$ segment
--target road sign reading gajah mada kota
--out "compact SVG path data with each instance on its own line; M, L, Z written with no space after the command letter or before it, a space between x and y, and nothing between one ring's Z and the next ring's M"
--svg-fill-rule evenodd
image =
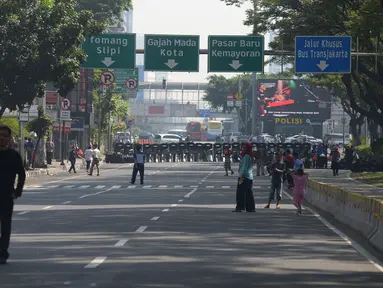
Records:
M145 69L147 71L166 71L189 72L199 72L199 36L181 35L156 35L145 35L145 51L144 55Z
M114 69L135 69L136 49L136 34L101 34L103 35L94 36L87 38L82 47L88 56L87 60L83 63L82 67L87 68L98 68L103 69L107 68Z
M208 72L263 72L264 64L264 36L209 36L208 41Z

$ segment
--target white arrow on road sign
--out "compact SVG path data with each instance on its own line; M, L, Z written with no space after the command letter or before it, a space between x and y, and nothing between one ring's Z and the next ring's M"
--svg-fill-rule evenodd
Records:
M103 71L100 76L100 80L101 84L105 86L109 86L113 84L115 81L115 76L113 72L109 71Z
M128 79L127 80L125 84L126 86L129 90L135 90L137 87L137 79L135 78L130 78Z
M323 71L330 65L328 64L327 63L324 59L324 61L320 61L320 62L321 63L316 65Z
M169 59L167 63L163 63L167 66L171 69L172 69L179 64L173 59Z
M114 61L113 61L111 57L105 57L103 61L101 61L104 65L108 67L112 65L112 64L116 62Z
M236 70L242 66L244 64L240 64L240 61L238 60L233 60L231 64L228 64L235 70Z

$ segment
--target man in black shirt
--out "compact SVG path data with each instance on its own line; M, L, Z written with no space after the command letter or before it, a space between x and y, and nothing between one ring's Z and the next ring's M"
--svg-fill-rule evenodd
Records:
M9 255L8 250L10 242L11 230L11 225L14 203L14 199L21 197L26 177L25 172L20 154L16 151L8 147L11 137L11 129L6 126L0 126L0 173L1 177L0 194L0 220L1 226L0 249L0 264L6 264ZM18 174L18 181L16 190L14 187L16 176Z
M135 162L133 169L132 178L130 182L131 184L135 184L136 178L138 171L140 174L140 182L142 186L144 183L144 166L145 158L144 154L141 150L141 146L139 145L136 146L136 151L134 155L134 164Z

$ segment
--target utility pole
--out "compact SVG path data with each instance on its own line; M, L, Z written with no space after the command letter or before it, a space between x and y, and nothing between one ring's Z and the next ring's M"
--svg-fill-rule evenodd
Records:
M103 85L100 85L98 98L99 106L98 113L99 115L98 120L98 149L102 148L101 147L101 132L102 124L101 126L102 118L102 99L104 95L103 96L104 90L104 89Z

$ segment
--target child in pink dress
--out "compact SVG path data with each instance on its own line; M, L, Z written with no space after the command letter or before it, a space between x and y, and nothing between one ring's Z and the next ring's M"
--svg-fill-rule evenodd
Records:
M308 174L304 173L303 169L298 169L294 175L293 176L294 183L293 200L294 205L297 207L297 214L301 215L302 211L301 204L302 204L304 197L304 195L305 183L308 177Z

